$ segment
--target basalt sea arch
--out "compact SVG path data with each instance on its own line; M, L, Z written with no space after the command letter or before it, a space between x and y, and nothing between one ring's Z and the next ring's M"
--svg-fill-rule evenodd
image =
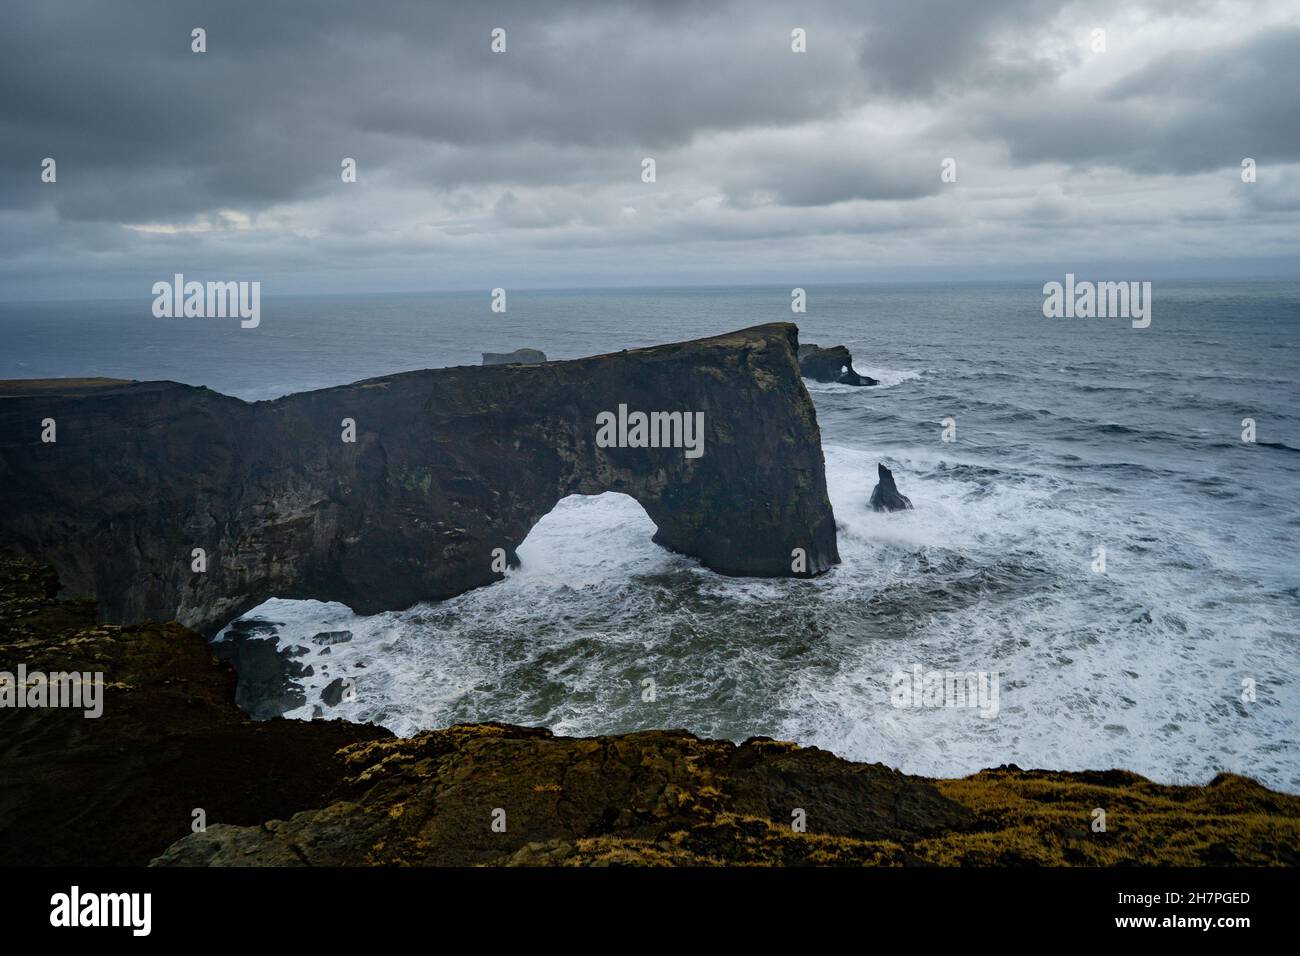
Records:
M271 596L342 601L364 614L452 596L498 579L493 550L514 551L537 521L567 495L621 491L636 499L659 528L654 540L727 575L794 576L792 551L803 548L805 575L820 574L838 561L834 520L826 488L818 424L796 362L797 329L791 324L770 324L707 339L546 364L454 368L410 372L252 404L205 389L166 382L71 380L0 383L0 544L54 564L69 596L95 597L105 621L175 620L207 632ZM635 411L704 412L704 454L689 459L681 448L598 447L596 417L622 404ZM56 441L42 441L42 422L54 420ZM194 549L202 549L207 570L194 571ZM355 441L344 441L347 419L354 423Z

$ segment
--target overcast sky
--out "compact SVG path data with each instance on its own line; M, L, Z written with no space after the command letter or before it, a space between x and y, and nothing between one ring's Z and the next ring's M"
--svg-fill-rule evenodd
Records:
M1088 0L897 0L893 2L507 3L5 0L0 38L0 299L137 295L178 270L195 279L261 279L264 294L509 287L1033 278L1102 271L1101 277L1300 275L1300 5L1293 0ZM192 28L206 28L208 53L191 53ZM357 159L358 182L341 182L342 158ZM1242 183L1242 158L1257 160L1258 182ZM57 183L41 183L43 158L57 160ZM957 183L941 183L941 162L956 159ZM792 29L806 30L807 53L791 52ZM642 183L642 158L655 158L657 182ZM506 53L489 49L494 27L506 30ZM1105 52L1093 51L1093 30L1105 29Z

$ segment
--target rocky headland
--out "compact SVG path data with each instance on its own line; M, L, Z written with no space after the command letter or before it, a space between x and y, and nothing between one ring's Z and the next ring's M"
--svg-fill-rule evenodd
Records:
M54 565L69 597L94 598L102 622L175 621L208 633L272 596L342 601L361 614L404 608L421 601L444 599L499 580L529 530L566 495L618 491L636 498L657 526L656 541L726 575L814 577L839 562L815 409L799 375L797 327L779 322L706 339L544 364L470 366L410 372L254 403L178 383L94 379L0 382L0 546ZM612 445L598 441L597 416L680 413L702 422L701 449L638 446L631 432Z

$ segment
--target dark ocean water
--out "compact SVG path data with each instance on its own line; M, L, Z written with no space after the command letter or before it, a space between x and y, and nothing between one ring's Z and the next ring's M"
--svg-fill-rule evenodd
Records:
M1220 769L1245 773L1276 787L1300 793L1300 408L1300 283L1155 284L1152 326L1133 330L1127 320L1043 318L1041 285L809 288L808 314L791 316L788 288L511 292L506 315L490 313L488 293L263 299L261 327L242 331L235 320L153 319L148 295L129 303L0 305L0 378L100 375L197 383L253 400L409 369L478 362L480 352L536 346L558 359L701 336L768 321L798 321L803 341L849 345L858 369L882 380L874 390L813 384L844 564L816 582L724 579L649 543L654 528L636 503L620 495L565 499L519 549L525 565L502 583L449 601L361 619L337 603L271 601L251 614L277 621L286 645L321 630L350 629L355 638L317 661L308 701L338 675L357 681L357 700L331 712L409 732L458 720L496 719L582 734L670 726L736 739L764 733L923 773L951 776L1002 763L1069 769L1123 766L1163 781L1203 782ZM914 667L998 673L1001 703L996 718L961 709L901 709L891 706L891 675ZM876 516L866 506L878 460L889 464L916 511ZM1243 418L1256 420L1257 442L1242 442ZM945 418L956 421L956 441L941 440ZM1254 681L1256 701L1242 701L1243 680ZM644 679L655 680L655 701L642 700ZM1099 548L1105 548L1106 573L1093 570Z

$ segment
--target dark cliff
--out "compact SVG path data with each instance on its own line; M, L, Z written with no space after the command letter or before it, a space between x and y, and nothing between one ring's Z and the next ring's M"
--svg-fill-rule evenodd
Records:
M175 623L97 624L92 601L54 599L59 583L52 569L0 551L0 673L14 675L19 665L46 675L62 671L104 674L102 716L89 720L79 708L0 708L0 866L143 864L190 831L198 808L212 820L257 825L272 816L288 816L338 798L346 767L337 751L345 745L392 736L382 728L336 721L253 721L235 705L236 676L216 658L201 636Z
M793 549L806 552L800 576L822 573L838 561L834 520L826 490L818 424L796 362L797 328L774 323L712 338L545 365L462 367L405 373L253 404L205 389L166 382L64 380L0 383L0 545L54 564L69 597L95 598L102 621L174 620L207 633L271 596L342 601L364 614L447 597L501 578L501 554L511 557L534 524L566 495L619 491L637 499L659 529L654 540L729 575L792 576ZM630 411L704 413L703 455L692 458L680 448L597 447L597 414ZM191 570L196 547L206 554L206 571ZM46 419L54 420L56 442L41 441ZM345 418L355 422L355 442L344 442Z

